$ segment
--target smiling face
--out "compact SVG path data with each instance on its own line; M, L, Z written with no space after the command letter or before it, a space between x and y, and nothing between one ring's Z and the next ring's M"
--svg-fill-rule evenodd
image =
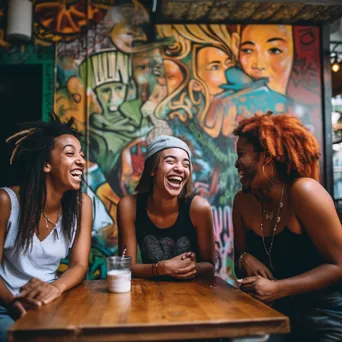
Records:
M44 170L47 182L51 182L54 186L64 191L73 190L80 190L82 176L85 163L84 157L79 140L73 135L66 134L60 136L55 139L55 145L50 154L50 161L46 163Z
M222 92L223 90L220 86L227 83L226 79L225 72L228 68L233 65L232 60L229 55L220 49L213 47L206 47L199 50L197 56L197 61L198 75L200 79L204 81L208 88L210 95L215 95Z
M262 185L265 180L261 175L262 173L261 152L256 152L253 145L244 137L239 137L237 144L237 154L238 158L234 166L238 169L238 174L239 174L243 192L250 192L254 189L259 189Z
M159 164L157 168L152 174L154 177L153 182L154 186L153 187L154 191L157 191L168 196L175 197L179 196L188 181L191 174L191 166L188 154L183 149L175 148L171 148L163 151Z
M127 94L127 90L128 86L122 83L118 82L110 82L112 83L107 83L100 86L96 88L96 93L100 103L103 109L103 113L105 117L108 116L107 119L110 119L110 113L112 112L116 112L121 104L124 102Z
M247 25L243 30L241 36L241 43L239 49L239 60L245 72L252 77L256 79L263 77L269 78L268 86L273 90L283 94L285 94L292 67L294 52L292 29L291 25Z

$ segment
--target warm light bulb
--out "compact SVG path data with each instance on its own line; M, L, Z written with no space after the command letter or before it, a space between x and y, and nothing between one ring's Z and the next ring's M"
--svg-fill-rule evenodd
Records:
M336 72L340 71L340 67L339 63L335 62L336 63L333 63L331 67L332 71L336 73Z

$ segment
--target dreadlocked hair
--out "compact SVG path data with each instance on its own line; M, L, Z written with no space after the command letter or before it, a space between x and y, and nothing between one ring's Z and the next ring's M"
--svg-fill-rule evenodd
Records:
M255 150L262 151L274 158L277 170L287 179L292 180L301 177L307 177L319 180L319 161L320 154L318 142L312 134L300 121L297 117L288 114L272 115L271 111L266 114L256 114L255 116L242 120L238 126L234 131L234 135L245 138L254 145Z
M20 171L20 188L19 192L20 202L20 214L18 231L18 235L16 241L16 246L26 252L32 242L35 229L39 226L40 218L46 202L46 188L44 168L45 164L50 161L51 152L55 145L56 138L64 134L73 135L79 139L78 133L71 127L74 121L73 117L66 123L62 123L57 115L52 113L50 122L37 121L21 124L22 130L8 138L6 142L14 145L12 154L10 160L10 164L15 164ZM61 202L63 231L71 241L75 225L76 224L76 232L79 232L81 221L81 217L82 197L81 186L79 190L70 190L64 193Z

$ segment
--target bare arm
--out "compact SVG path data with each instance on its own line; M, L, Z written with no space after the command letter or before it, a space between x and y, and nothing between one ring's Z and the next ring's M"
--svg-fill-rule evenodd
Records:
M243 273L243 270L239 268L239 260L243 253L246 253L246 244L245 231L242 223L242 219L240 211L240 208L242 200L242 193L239 191L234 198L232 215L234 235L234 266L235 272L238 277L241 277Z
M297 276L279 281L278 282L279 293L280 297L317 290L334 284L342 280L342 231L341 224L337 215L332 199L325 189L317 182L311 179L306 178L302 178L293 185L290 198L296 211L296 215L309 236L312 242L326 262L316 268Z
M54 283L57 286L64 292L79 284L84 278L88 268L88 264L91 242L92 216L92 203L90 198L87 194L83 194L83 198L82 215L80 231L76 235L71 252L69 267Z
M6 191L4 190L0 190L0 262L2 262L4 244L6 233L6 229L10 215L11 211L11 201ZM20 316L25 315L26 311L23 305L18 301L14 302L15 297L10 291L5 284L2 278L0 276L0 303L11 311L13 309L14 313ZM38 304L35 302L36 305L40 305Z
M191 203L190 212L190 217L193 224L196 229L197 233L197 241L201 262L196 262L196 275L213 275L215 266L215 246L213 226L213 222L212 213L210 205L207 200L199 196L195 196Z
M131 256L132 260L132 273L133 277L139 277L148 278L153 277L152 270L152 264L137 264L137 243L135 227L136 205L136 196L128 196L124 197L119 201L117 213L118 226L119 238L119 253L121 254L126 245L126 255Z
M274 278L271 272L268 267L247 251L246 233L246 229L244 226L242 213L245 211L242 209L246 207L246 195L239 191L234 198L232 219L233 217L234 241L234 267L237 277L250 276L254 276L259 275L265 278L274 280Z

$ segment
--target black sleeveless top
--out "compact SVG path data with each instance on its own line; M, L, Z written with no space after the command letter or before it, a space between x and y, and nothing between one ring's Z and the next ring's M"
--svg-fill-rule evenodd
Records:
M148 193L144 194L138 194L136 197L136 219L135 226L137 239L141 252L142 261L145 264L155 263L162 260L170 259L185 252L192 252L196 253L196 260L199 261L199 256L197 242L197 232L190 219L190 206L194 196L187 199L179 199L179 213L177 218L175 224L167 228L159 228L152 222L147 214L147 205Z
M275 235L271 255L273 270L271 269L268 256L265 251L263 244L262 237L258 236L253 230L249 230L246 237L247 243L247 251L269 267L273 275L277 279L282 279L292 277L308 271L324 263L324 261L314 245L313 244L306 232L299 234L294 233L289 229L286 226L281 232ZM265 237L265 243L267 250L269 248L272 237Z

